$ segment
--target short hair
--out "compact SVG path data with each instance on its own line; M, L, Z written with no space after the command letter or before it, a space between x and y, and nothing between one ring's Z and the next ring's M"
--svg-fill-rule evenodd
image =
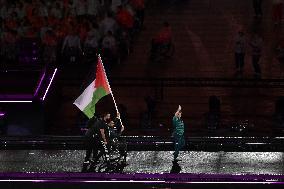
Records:
M104 112L102 115L102 117L104 117L108 115L109 114L111 113L107 112Z

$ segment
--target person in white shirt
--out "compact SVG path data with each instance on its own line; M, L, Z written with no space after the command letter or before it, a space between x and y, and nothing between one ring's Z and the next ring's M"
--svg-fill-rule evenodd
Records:
M40 0L40 4L38 10L39 8L39 16L42 17L48 17L48 9L46 5L42 2Z
M65 37L62 47L62 50L61 50L65 59L69 62L73 63L76 62L80 55L82 51L80 38L76 33L74 29Z
M0 16L2 19L6 19L9 15L8 12L8 8L7 4L3 4L0 10Z
M100 38L100 34L98 30L98 26L96 24L92 24L91 27L91 28L87 35L84 45L84 54L86 58L87 62L91 62L92 64L96 58L96 54L98 50L99 42Z
M94 19L96 15L98 15L99 8L100 4L99 6L99 1L97 0L87 0L87 13L88 17L92 20Z
M76 6L76 14L79 19L80 20L81 20L86 16L87 12L87 1L85 0L77 0L75 4Z
M114 37L113 36L112 32L110 31L108 31L106 36L104 38L102 42L102 48L104 49L108 49L112 51L113 52L115 51L116 47L116 41Z
M16 7L15 11L17 14L19 19L23 19L26 15L26 13L24 5L22 2L18 2L16 5Z
M111 31L108 31L106 36L104 38L102 42L102 53L105 60L106 71L108 74L111 67L114 63L116 63L118 57L117 54L116 41Z
M50 15L53 16L58 19L62 19L63 15L63 10L61 8L59 3L57 2L53 4L51 9L50 11Z
M110 31L114 34L116 33L117 27L117 23L115 19L113 18L111 13L108 13L102 21L101 20L100 27L101 33L104 35L106 35L108 31Z
M122 4L121 0L112 0L111 5L111 9L115 14L117 11L117 7L121 5L122 5Z

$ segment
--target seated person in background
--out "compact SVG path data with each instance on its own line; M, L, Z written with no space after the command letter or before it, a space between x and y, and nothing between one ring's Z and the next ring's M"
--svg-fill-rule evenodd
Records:
M62 50L61 50L66 60L65 60L67 63L79 61L76 59L78 59L82 51L80 38L76 32L74 28L70 31L70 32L65 38L62 46Z
M134 19L133 15L128 11L130 10L128 10L122 6L118 6L118 10L116 15L116 19L118 23L121 27L122 29L126 31L131 35L132 35L132 31L134 24Z
M157 34L152 40L151 55L152 53L152 55L156 53L159 47L166 46L170 45L170 44L172 40L172 31L170 26L168 22L164 22L163 26L159 32Z
M100 28L101 32L103 35L107 35L108 31L110 31L114 34L116 33L117 29L117 24L116 20L115 20L110 12L105 16L105 17L100 23Z
M43 53L43 58L45 63L47 64L54 63L56 61L57 45L57 41L55 33L51 30L48 30L45 34L42 40L43 48L44 46Z

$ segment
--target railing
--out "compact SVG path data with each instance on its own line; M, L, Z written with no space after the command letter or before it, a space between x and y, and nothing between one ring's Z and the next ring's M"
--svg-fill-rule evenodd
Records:
M284 88L284 79L248 79L226 78L190 78L186 77L182 78L153 78L119 77L110 77L109 79L111 87L154 87L156 91L157 97L158 95L162 101L164 97L164 88L167 87L206 87L227 88ZM77 79L69 80L62 81L65 85L80 85Z
M199 151L201 150L206 151L275 151L280 151L284 152L284 137L264 137L250 137L218 136L208 136L204 137L190 137L186 138L186 150ZM84 136L14 136L6 137L2 136L0 139L0 149L4 150L21 149L76 149L80 150L85 149L85 140ZM128 150L132 150L137 151L142 150L146 151L153 150L173 150L173 138L169 137L149 136L123 136L122 138L127 142L128 146Z

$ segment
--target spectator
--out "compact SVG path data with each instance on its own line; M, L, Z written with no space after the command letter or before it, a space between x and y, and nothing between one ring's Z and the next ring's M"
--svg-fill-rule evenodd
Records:
M112 0L111 3L111 11L114 13L118 12L117 11L118 6L121 6L122 5L122 1L120 0Z
M38 9L38 13L39 17L46 18L48 17L48 10L46 4L41 1L39 1Z
M168 22L164 22L163 27L161 29L152 40L151 49L151 58L155 58L154 57L159 47L160 48L162 46L167 46L171 44L172 38L172 31L170 26Z
M59 19L59 20L63 18L62 10L59 3L57 1L56 3L52 5L52 7L50 11L50 16L54 17L55 19Z
M171 42L172 38L172 32L171 27L168 22L164 22L162 29L160 30L154 38L155 39L153 39L155 43L163 44L167 44Z
M113 18L111 13L107 13L107 14L103 20L101 22L101 26L100 24L101 31L103 35L106 35L108 31L111 31L114 35L116 32L117 28L117 24L114 18Z
M66 35L68 31L66 25L61 26L59 25L55 25L54 30L56 37L58 41L63 41L65 36L66 36Z
M23 38L25 37L27 32L29 28L29 24L27 19L25 18L24 18L17 29L17 30L19 37Z
M17 1L15 12L17 13L18 17L20 20L24 19L24 18L26 15L26 11L24 5L20 0L18 3Z
M38 36L38 29L33 26L30 25L27 27L26 38L33 39L37 38Z
M26 15L29 21L31 20L33 16L33 12L35 8L34 4L32 3L28 3L28 5L27 3L25 7L26 11Z
M65 63L73 63L77 62L80 55L82 51L80 38L76 33L74 27L70 32L65 38L62 47L62 51L65 61Z
M87 0L87 14L90 20L94 20L97 15L98 15L99 7L99 1L95 0Z
M11 15L11 17L10 15L7 19L6 17L5 24L6 28L10 30L17 30L18 24L18 19L17 14L16 12L12 12Z
M250 42L251 49L252 53L252 62L255 74L254 73L255 78L260 78L261 76L261 69L259 63L260 58L261 58L263 42L262 38L256 33L255 33L252 38Z
M13 30L9 31L4 32L3 39L3 44L5 48L3 50L4 57L5 57L7 62L10 63L15 63L17 58L18 52L17 46L18 38L17 32Z
M274 0L272 1L273 5L273 20L275 25L280 25L282 20L283 8L283 0Z
M112 65L116 62L117 58L117 54L116 41L111 31L108 31L106 36L103 39L102 44L102 48L103 56L105 59L104 63L105 62L106 71L109 73L110 70Z
M49 26L47 18L45 19L44 20L44 24L41 28L40 31L40 35L41 41L45 35L45 34L47 31L53 29Z
M79 22L78 27L78 31L80 38L81 41L84 42L87 36L89 29L89 22L85 20L81 20L83 21Z
M77 15L76 12L76 5L74 1L75 0L69 0L68 4L64 6L66 7L65 10L66 10L65 13L65 17L69 15L70 16L75 17Z
M102 47L103 49L107 49L113 52L116 50L116 41L111 31L108 31L107 35L105 36L102 42Z
M44 35L43 40L42 38L42 43L44 47L43 54L43 58L46 65L50 65L50 64L55 62L56 60L57 48L56 50L57 44L57 40L55 35L53 31L51 30L47 30Z
M87 14L87 1L85 0L77 0L75 4L76 6L76 14L79 21L81 21L84 19Z
M141 29L143 27L144 23L145 7L145 0L130 0L130 4L134 9L136 12L136 16L139 22L139 28Z
M8 13L8 5L5 1L2 6L1 4L0 15L2 19L6 19L7 18L9 14Z
M235 61L237 72L236 72L238 76L239 74L242 75L243 73L244 62L245 56L245 52L246 40L244 34L245 33L241 30L240 30L237 35L235 41Z
M132 14L131 16L131 14L127 9L122 7L123 6L118 6L118 10L116 15L116 19L118 23L122 28L123 29L127 31L132 32L129 30L133 29L134 23L134 18Z
M32 11L32 13L31 17L27 18L29 19L29 21L34 28L38 31L40 30L40 29L44 24L44 18L40 16L38 11L35 7Z
M98 48L100 38L100 34L98 29L98 25L96 24L91 24L91 26L90 30L87 34L87 37L84 44L84 51L87 58L93 60L93 58L96 58L96 55Z

